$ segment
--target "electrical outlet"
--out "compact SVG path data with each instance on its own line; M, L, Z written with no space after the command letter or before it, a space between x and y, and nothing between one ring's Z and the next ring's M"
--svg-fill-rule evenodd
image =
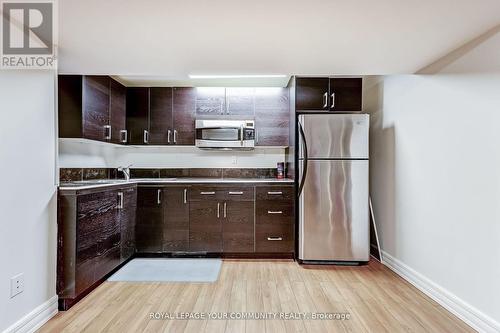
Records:
M19 274L11 278L11 298L19 294L24 291L24 274L22 273Z
M237 165L237 156L232 156L232 165Z

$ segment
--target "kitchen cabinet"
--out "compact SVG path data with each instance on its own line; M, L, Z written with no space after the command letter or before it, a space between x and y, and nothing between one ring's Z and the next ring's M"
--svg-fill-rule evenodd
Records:
M107 76L60 75L58 78L58 106L59 138L82 138L106 142L120 143L120 131L125 131L124 121L125 113L124 102L125 104L124 87L113 79Z
M136 231L136 249L138 253L157 253L162 252L163 246L163 212L164 208L163 187L159 186L139 186L137 192L137 216L135 233Z
M255 114L256 146L289 146L290 106L289 95L288 89L284 88L255 88Z
M226 106L225 113L226 115L237 116L240 118L250 119L254 119L255 111L255 88L226 88Z
M195 121L196 99L196 92L197 88L183 87L173 88L173 118L172 120L173 144L180 145L195 145Z
M189 234L189 250L192 252L222 252L222 237L221 204L217 197L217 188L213 187L206 187L192 186L190 193L190 197Z
M173 123L172 125L173 111L173 99L172 88L154 87L156 88L150 88L150 98L149 123L150 139L148 143L154 145L164 145L173 143L172 132Z
M362 110L362 78L344 78L334 77L336 78L320 77L313 78L307 77L297 77L295 84L295 106L297 111L305 110L308 111L322 111L322 110L334 112L353 112Z
M149 143L149 114L150 92L149 88L137 87L132 88L127 88L126 93L126 122L128 134L128 143L134 145L144 145Z
M107 276L133 255L134 246L133 233L127 232L135 222L135 184L116 189L100 189L60 192L58 198L57 288L60 309L66 310L103 280Z
M126 127L126 90L125 86L114 80L110 78L110 98L110 107L109 105L110 113L110 117L111 135L110 142L118 144L123 144L127 143L128 137Z
M237 187L235 188L228 188L218 189L222 194L224 200L222 204L222 227L223 249L223 253L249 253L254 252L254 187L245 187L241 188Z
M189 186L166 186L163 190L164 203L163 210L163 241L162 239L163 252L183 252L189 250L189 219L190 209L188 197L189 197Z
M329 111L345 111L349 112L360 111L362 110L362 78L331 78L329 83L330 87L329 96Z
M293 185L288 186L274 185L272 186L256 186L256 196L255 239L255 246L256 252L267 253L294 253L294 223L295 217L294 194L294 189Z
M121 263L127 260L135 254L136 243L135 242L136 215L137 205L137 188L133 187L124 189L118 191L118 210L121 233Z
M196 117L201 118L211 117L215 117L226 114L226 100L225 95L226 91L225 88L213 87L197 87L196 90L196 102L195 107L196 113Z

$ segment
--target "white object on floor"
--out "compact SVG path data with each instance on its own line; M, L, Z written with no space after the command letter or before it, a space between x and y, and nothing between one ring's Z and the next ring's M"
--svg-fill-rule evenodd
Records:
M213 282L217 281L222 263L221 259L197 259L185 258L181 259L159 258L139 258L132 260L120 269L107 280L110 281L133 282Z

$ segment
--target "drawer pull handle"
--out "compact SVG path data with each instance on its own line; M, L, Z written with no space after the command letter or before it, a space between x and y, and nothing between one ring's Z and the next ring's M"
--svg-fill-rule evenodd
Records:
M241 195L244 193L241 191L237 191L239 192L229 192L229 195Z
M281 214L284 212L280 211L268 211L268 214Z
M201 195L213 195L216 193L212 191L213 192L200 192Z
M267 240L270 241L281 241L283 240L282 237L267 237Z
M267 191L268 195L281 195L284 193L281 191L268 191L268 193Z

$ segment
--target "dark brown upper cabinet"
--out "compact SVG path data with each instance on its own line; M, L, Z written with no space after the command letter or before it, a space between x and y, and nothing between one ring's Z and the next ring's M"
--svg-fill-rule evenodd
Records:
M315 78L304 78L298 77L296 80L296 110L319 111L344 112L350 112L361 111L362 107L362 78L329 78L325 77Z
M329 78L301 78L297 77L296 80L296 110L327 110L328 106Z
M173 143L177 145L195 145L195 121L196 99L196 88L182 87L177 87L173 89L173 121L172 119L173 126Z
M127 88L126 95L126 120L128 135L128 143L134 145L141 145L148 144L150 136L149 133L149 114L150 92L150 88L137 87L132 88Z
M128 140L128 136L126 128L126 90L125 86L114 80L110 78L110 115L111 137L111 142L119 144L125 144Z
M119 112L123 118L123 109L124 97L115 92L119 84L109 77L105 76L60 75L58 78L58 106L59 138L82 138L107 142L114 142L113 126L116 122L119 131L125 128L119 124Z
M149 144L156 145L165 145L173 143L173 125L172 121L173 117L173 88L155 87L156 88L150 88L150 98L149 121L149 125L150 135Z
M290 116L289 93L287 88L255 88L255 113L256 143L257 146L289 146L289 130Z
M329 105L329 110L334 111L347 111L349 112L362 110L362 78L330 78Z

